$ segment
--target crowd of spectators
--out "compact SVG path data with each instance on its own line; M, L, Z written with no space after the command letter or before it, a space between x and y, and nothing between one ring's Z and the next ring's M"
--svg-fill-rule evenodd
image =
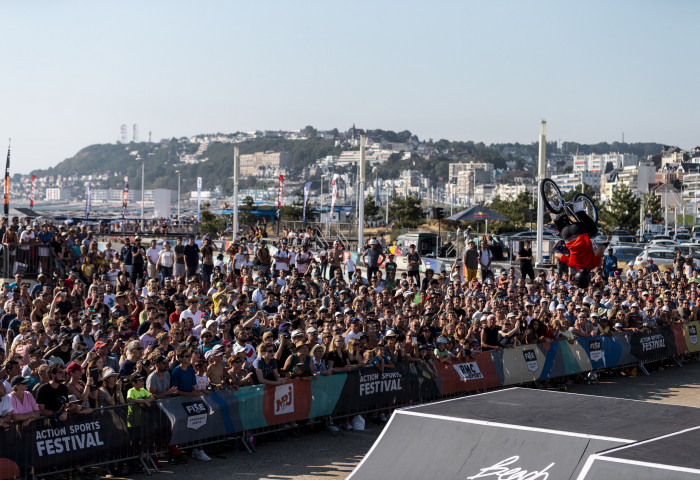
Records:
M494 269L487 239L478 248L470 238L461 259L450 270L420 272L413 267L415 247L406 252L408 271L399 273L395 259L381 239L369 238L363 254L354 261L339 241L326 250L312 250L312 231L285 231L272 248L259 231L237 236L225 252L211 239L179 238L175 242L155 240L143 245L140 238L128 239L118 249L108 242L101 248L88 228L67 229L27 224L6 231L2 243L12 243L12 234L43 228L57 266L52 276L41 274L33 287L20 273L0 290L0 426L27 425L44 415L59 421L103 407L129 403L129 416L158 399L174 396L202 396L218 389L235 389L254 384L278 385L292 378L314 381L320 376L352 371L365 366L383 370L402 362L418 362L435 375L439 362L465 362L483 351L585 336L609 335L617 331L642 331L697 318L700 270L679 254L673 268L661 273L653 263L639 270L597 269L589 289L577 289L565 270L531 271L529 244L519 254L526 280L516 268ZM211 459L202 449L194 449L191 457L204 462ZM171 458L175 463L186 461L175 447ZM350 421L329 427L352 429Z

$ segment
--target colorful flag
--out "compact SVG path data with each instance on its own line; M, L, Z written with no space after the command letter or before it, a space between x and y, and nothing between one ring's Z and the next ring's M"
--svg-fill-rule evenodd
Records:
M284 179L283 174L279 176L278 198L278 204L277 217L280 218L281 212L282 199L283 189Z
M31 181L30 200L30 209L34 210L33 209L35 196L35 183L36 179L35 175L32 175Z
M128 176L124 176L124 184L122 198L122 218L124 219L126 215L127 206L128 204Z
M338 174L334 174L332 178L331 184L332 194L332 199L330 213L329 221L332 220L332 216L334 211L334 209L338 194L337 183L339 176Z
M308 195L309 194L312 183L313 182L308 182L304 184L303 195L303 215L302 222L306 224L306 210Z
M91 207L91 182L87 182L86 193L86 202L85 219L87 222L90 213Z
M8 152L7 156L5 176L4 183L4 213L6 221L9 225L9 197L10 193L9 189L10 169L10 161L11 153L10 155L11 144L11 140L8 144Z

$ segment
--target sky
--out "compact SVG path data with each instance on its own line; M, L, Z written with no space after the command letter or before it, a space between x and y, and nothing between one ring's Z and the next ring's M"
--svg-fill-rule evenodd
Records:
M0 149L12 137L12 174L53 166L90 144L117 142L122 124L139 125L141 140L178 137L207 133L273 129L300 129L309 124L319 129L376 128L395 131L410 130L421 138L526 143L538 141L540 119L547 119L547 139L588 143L621 141L663 143L689 148L700 145L699 122L700 37L695 24L700 15L700 2L694 1L457 1L254 1L128 1L113 2L36 0L31 2L0 2L0 19Z

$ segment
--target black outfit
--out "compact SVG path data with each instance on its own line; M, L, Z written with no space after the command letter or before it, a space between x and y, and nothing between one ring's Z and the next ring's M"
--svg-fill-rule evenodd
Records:
M407 255L407 261L409 265L407 272L408 277L414 277L417 285L421 285L420 273L419 272L419 267L414 267L410 265L410 262L415 262L420 261L420 257L418 253L410 253L410 251ZM415 268L415 270L412 269Z
M36 403L44 406L45 409L55 411L53 412L59 411L62 407L66 405L69 394L67 387L63 384L59 384L57 388L53 388L48 382L40 387L37 392Z
M333 361L333 368L341 368L350 365L349 356L346 352L342 352L342 354L338 354L335 350L328 354L327 362Z
M488 346L482 345L482 350L491 350L495 346L499 346L498 333L501 327L495 326L491 328L487 326L484 329L485 340Z
M520 262L521 276L524 281L528 275L531 279L531 283L535 281L535 273L533 268L532 259L521 259ZM532 249L530 248L521 247L519 251L518 256L523 257L528 257L532 258Z
M133 262L132 267L131 280L134 285L136 285L138 279L144 279L144 266L145 264L143 255L137 253L139 247L135 246L132 249L133 256L131 261Z
M579 222L571 223L566 215L554 221L560 232L560 236L565 242L569 242L579 235L586 233L591 239L598 234L597 224L584 212L576 212Z
M133 253L130 245L124 245L121 249L120 253L124 264L127 265L132 265L133 263Z
M195 275L197 268L199 264L199 255L200 251L198 246L196 244L192 245L187 244L184 248L185 261L186 265L187 275L191 276Z

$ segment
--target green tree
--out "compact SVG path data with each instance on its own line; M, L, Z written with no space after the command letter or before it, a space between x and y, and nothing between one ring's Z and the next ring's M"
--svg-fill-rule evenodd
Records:
M390 219L395 222L398 227L403 227L414 228L421 224L426 217L426 213L422 207L422 200L416 196L409 196L405 197L393 196L390 202Z
M238 206L239 212L239 224L243 225L244 224L255 224L257 220L257 216L252 213L255 208L253 197L247 196L243 198L243 205Z
M295 191L295 199L291 205L285 206L282 207L282 216L284 221L301 221L303 218L303 190ZM307 202L306 209L306 216L308 222L311 218L312 213L310 202Z
M567 201L573 201L574 197L577 193L583 193L592 199L597 196L597 192L589 185L583 182L583 192L580 185L574 189L564 194L564 199Z
M650 191L645 194L643 198L643 206L645 215L649 212L652 216L652 222L661 222L663 218L661 198L654 193L656 192Z
M620 227L633 231L639 226L639 219L640 199L624 184L614 190L610 199L605 205L600 213L603 221L608 227L613 228Z
M226 225L226 221L224 216L215 214L206 209L201 211L201 220L199 228L200 233L207 233L214 234L225 229Z
M494 198L488 207L494 211L508 218L512 222L519 224L525 223L525 209L533 208L533 198L530 192L522 192L513 200L502 199L498 196Z
M309 137L310 138L315 138L317 135L317 131L313 126L309 125L303 129L301 133Z
M381 211L380 207L376 203L374 197L370 196L365 198L364 207L364 211L365 219L373 221L381 218Z

